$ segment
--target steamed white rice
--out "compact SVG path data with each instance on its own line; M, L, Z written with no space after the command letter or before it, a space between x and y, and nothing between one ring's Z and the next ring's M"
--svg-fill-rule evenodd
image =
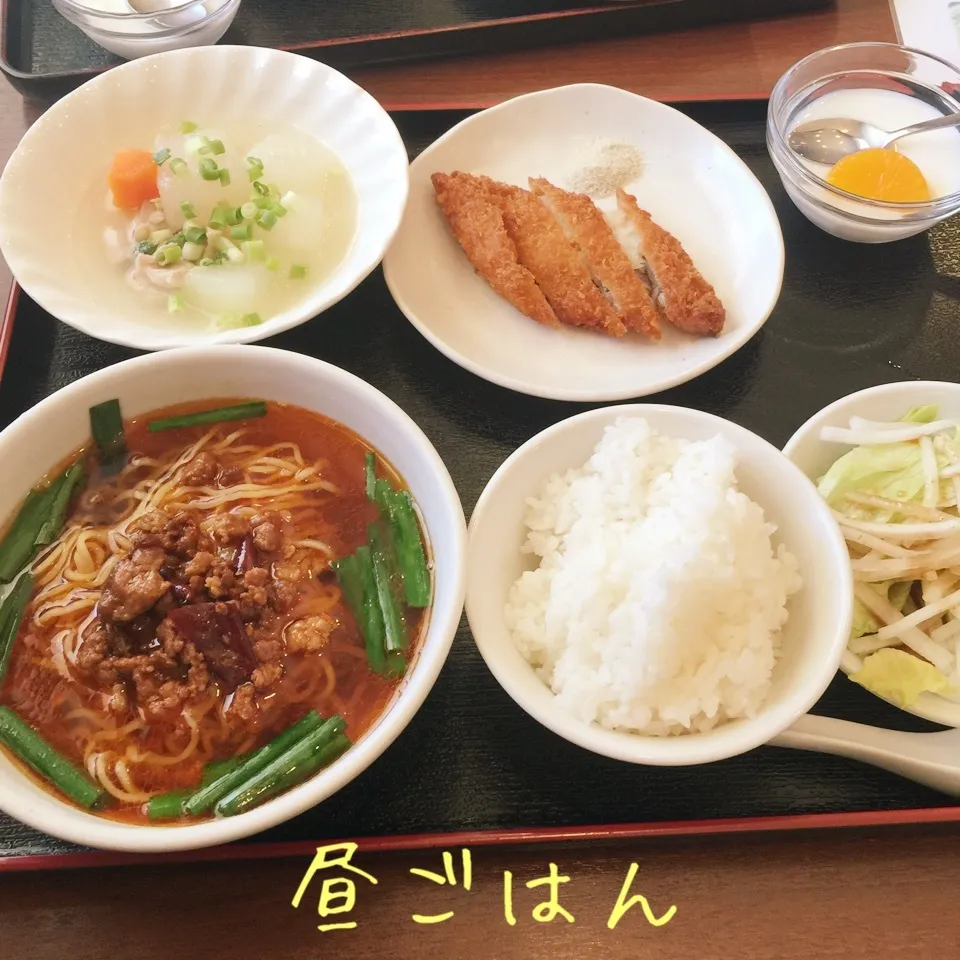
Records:
M642 418L620 418L605 434L585 467L548 478L538 496L527 501L525 551L542 558L538 568L524 573L511 588L505 615L516 645L569 713L607 728L662 735L708 730L725 720L756 715L768 694L789 598L801 585L796 562L783 546L773 547L774 526L765 521L762 509L736 488L734 448L720 436L696 443L657 435Z

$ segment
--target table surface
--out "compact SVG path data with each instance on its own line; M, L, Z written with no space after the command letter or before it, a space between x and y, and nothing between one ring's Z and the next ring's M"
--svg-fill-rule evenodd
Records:
M955 881L960 882L960 832L950 827L905 828L708 838L651 842L473 850L473 886L436 886L410 869L442 870L439 852L358 855L356 864L376 877L377 887L357 876L357 905L348 916L358 927L324 933L317 930L322 874L313 880L296 911L290 904L310 862L299 860L140 866L89 871L0 874L0 957L53 958L213 958L350 956L413 957L428 951L439 956L584 958L589 956L713 960L754 957L806 960L892 957L909 953L916 960L943 960L941 918L953 915ZM839 0L833 10L763 22L474 59L358 70L353 77L389 107L422 106L437 102L482 105L560 82L607 81L662 100L764 96L785 68L813 49L848 40L895 39L886 0ZM11 87L0 87L0 156L7 158L25 128L47 104L24 103ZM568 881L559 885L560 903L573 918L540 922L531 915L536 905L549 899L549 884L527 889L527 883L549 876L551 862ZM626 897L645 895L651 923L640 901L610 930L611 913L633 863L638 866ZM505 873L512 875L514 925L504 917ZM416 923L412 914L439 915L451 910L455 915L440 924ZM0 299L10 290L10 276L0 263Z

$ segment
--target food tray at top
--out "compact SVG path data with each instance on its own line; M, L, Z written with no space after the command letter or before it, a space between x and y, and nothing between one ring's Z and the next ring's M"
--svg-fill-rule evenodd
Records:
M341 69L391 61L478 53L667 30L747 18L765 17L828 6L832 0L640 0L437 0L428 4L391 0L358 0L348 3L328 3L321 0L243 0L237 17L222 42L289 49L312 54ZM3 27L0 36L0 67L23 93L43 95L63 92L92 75L122 61L98 46L60 15L49 0L0 0Z
M834 757L767 747L712 766L651 769L605 759L563 741L536 723L511 701L484 666L464 620L437 686L405 732L372 768L329 800L298 818L231 849L202 855L261 856L325 838L392 838L370 842L373 847L457 842L437 835L468 830L473 844L515 837L603 836L960 819L960 808L950 798L874 768ZM813 227L790 205L765 150L765 102L692 105L685 110L731 145L768 189L781 219L788 254L781 301L760 334L730 359L693 382L655 399L695 407L732 419L780 446L813 413L842 395L878 383L912 378L951 379L960 365L960 217L929 234L893 244L864 247L835 240ZM378 271L342 303L317 320L267 342L320 357L365 378L401 405L424 428L453 475L468 515L487 480L504 458L533 434L588 406L535 399L507 391L467 373L432 348L399 313ZM0 416L4 425L43 396L89 372L128 357L132 351L95 341L55 321L21 294L0 391ZM42 858L77 850L0 816L0 869L130 859L113 855ZM839 675L816 709L820 714L922 732L933 725L898 711ZM399 114L396 116L412 156L462 117L462 113Z

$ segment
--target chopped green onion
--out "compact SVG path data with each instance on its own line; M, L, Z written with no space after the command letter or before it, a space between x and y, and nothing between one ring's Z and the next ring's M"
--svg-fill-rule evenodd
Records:
M278 217L276 213L271 210L262 210L258 216L257 222L263 229L271 231L278 221Z
M199 260L197 265L201 267L208 267L216 265L217 261L212 258L206 257Z
M355 615L364 637L368 664L373 671L379 674L386 673L385 631L382 612L378 600L371 548L367 545L361 545L355 553L356 568L360 581L363 600L359 616Z
M280 202L271 202L269 209L278 217L282 217L287 215L287 210Z
M252 224L242 224L230 228L229 233L231 240L237 241L252 240Z
M197 152L200 155L207 155L213 152L210 139L206 135L202 135L198 138L202 141L202 145Z
M150 240L155 246L169 241L173 236L173 231L169 229L162 229L152 232L150 235Z
M168 312L178 312L184 310L184 299L182 294L178 293L171 293L168 297Z
M196 792L184 805L184 812L191 815L198 815L207 811L225 796L243 785L264 768L312 731L320 728L323 722L317 713L311 710L300 720L263 747L255 751L243 762Z
M218 801L215 810L219 816L231 816L243 813L263 802L294 783L298 782L315 769L318 755L328 760L328 748L336 741L341 753L343 749L341 738L345 738L345 722L341 716L334 715L300 738L257 770L248 772L244 780Z
M224 168L220 168L218 176L222 186L229 186L231 181L229 170Z
M28 572L22 575L8 593L0 607L0 685L3 680L23 617L25 609L34 587L34 577Z
M157 248L157 244L150 240L145 240L138 244L136 248L137 252L141 254L151 255L155 253Z
M272 184L267 185L268 190L268 194L269 198L277 202L279 202L281 195L279 189L276 185Z
M199 171L201 178L207 181L220 180L220 171L217 162L210 158L205 158L199 161Z
M241 248L249 261L253 263L264 262L266 258L265 246L263 240L248 240L242 243Z
M215 155L222 155L225 151L225 147L222 141L218 139L209 141L207 145L211 153Z
M430 604L431 589L430 576L418 521L411 496L407 490L401 490L393 494L388 518L393 527L398 549L399 561L406 601L412 608L425 608Z
M203 243L186 242L182 249L182 256L184 260L195 263L203 257L205 247Z
M99 451L99 459L102 466L107 468L125 456L126 446L120 405L118 399L112 399L90 407L89 414L92 436Z
M227 218L229 213L229 209L226 205L218 204L212 211L209 222L209 226L214 229L221 230L227 226Z
M262 198L269 198L269 189L265 184L258 180L253 181L253 187L258 196Z
M365 488L367 499L374 500L376 478L376 455L372 452L368 452L365 456Z
M197 129L197 124L190 121L185 121L180 124L179 131L180 135L186 135L195 132Z
M207 138L203 136L196 136L187 140L185 144L185 150L191 154L198 154L205 145Z
M170 168L174 175L182 177L187 174L188 170L187 162L180 158L173 158L170 162Z
M231 207L227 209L227 214L226 221L228 225L233 226L240 224L243 220L239 207Z
M266 260L265 266L267 270L274 271L278 270L281 262L275 257L271 257Z
M193 204L188 201L181 201L180 208L183 215L187 220L194 218L196 214Z
M257 312L252 312L242 316L240 322L242 326L255 326L264 323L262 318Z
M158 821L178 819L183 816L183 804L192 797L195 791L190 789L172 791L152 797L146 805L148 817L151 821Z
M163 148L157 151L153 155L153 161L158 166L162 166L171 156L171 152L169 148Z
M303 279L307 273L307 267L299 264L295 264L290 267L289 275L291 279Z
M174 244L182 249L182 248L186 242L186 237L182 231L172 235L169 239L170 243Z
M85 476L82 463L78 461L69 467L58 480L56 490L51 499L49 515L37 534L35 540L35 545L39 547L46 546L52 543L59 534L64 522L67 509L74 492L83 483Z
M250 401L245 403L151 421L147 424L150 432L158 432L170 429L176 429L232 421L259 418L267 415L267 407L265 401Z
M170 265L180 262L182 255L181 248L175 244L167 244L157 251L156 257L158 264L163 266Z
M107 797L107 793L84 772L63 757L12 710L5 706L0 708L0 739L11 751L50 783L83 807L88 809L101 806Z
M245 256L241 250L236 247L231 247L226 249L225 254L226 254L226 258L230 263L239 264L245 262Z
M287 210L293 210L295 207L297 197L293 191L288 191L281 199L280 204Z
M255 189L257 183L263 175L264 170L262 162L258 158L252 157L247 157L249 181L254 182Z
M256 203L251 201L245 203L240 207L241 215L244 219L254 219L257 215L259 209Z
M186 241L194 243L205 243L206 239L206 230L198 226L188 226L182 231Z
M10 583L34 555L37 536L48 518L51 507L63 478L59 476L43 489L34 488L28 493L9 530L0 544L0 583Z

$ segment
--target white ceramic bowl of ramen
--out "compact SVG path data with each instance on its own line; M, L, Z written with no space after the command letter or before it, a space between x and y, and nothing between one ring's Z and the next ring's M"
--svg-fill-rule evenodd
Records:
M241 46L209 46L160 53L121 65L91 80L53 105L28 129L0 177L0 250L21 286L45 311L97 339L149 350L211 342L235 343L261 340L314 318L351 292L379 264L401 221L408 194L408 155L393 120L367 92L327 65L289 52ZM243 250L244 241L225 227L222 241L211 232L202 252L181 245L182 257L158 270L156 252L134 257L134 248L144 241L154 245L168 227L175 238L183 233L183 200L193 205L197 225L208 228L215 205L236 209L255 197L250 158L263 160L259 183L277 188L274 198L287 213L274 226L249 217L250 240L262 241L264 249ZM117 209L106 178L116 152L171 150L158 172L166 222L156 224ZM227 240L240 251L227 264L232 272L187 270L187 265L227 254ZM230 179L202 180L200 160L226 171ZM202 153L204 136L223 145L225 154Z
M116 397L126 419L172 404L226 397L259 398L300 407L341 424L379 452L406 484L417 506L432 562L432 599L417 639L412 641L406 674L390 694L385 707L342 756L305 782L237 816L165 825L123 822L72 805L14 761L5 749L0 749L0 809L36 829L71 842L99 848L143 852L182 850L215 845L251 835L287 820L322 802L360 774L394 741L421 706L444 663L461 616L465 585L466 525L457 492L440 457L416 424L393 402L359 378L317 359L263 347L221 346L151 353L110 367L79 380L40 402L0 433L0 514L6 524L33 485L89 439L88 407ZM16 710L16 647L1 698Z

